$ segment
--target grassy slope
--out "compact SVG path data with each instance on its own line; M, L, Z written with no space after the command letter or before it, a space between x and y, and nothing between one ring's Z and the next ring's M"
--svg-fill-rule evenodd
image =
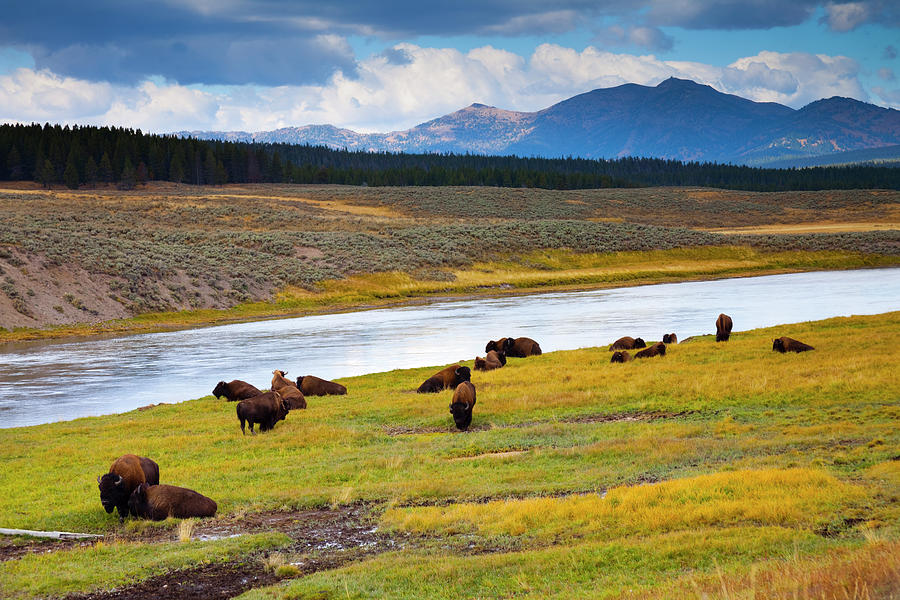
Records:
M471 433L456 433L446 409L451 393L422 396L412 392L435 368L411 369L341 380L351 390L345 398L310 398L310 409L292 414L267 435L241 437L232 405L209 398L119 415L0 432L0 527L114 532L120 525L99 507L95 479L117 455L132 451L158 460L163 482L191 487L217 500L221 513L370 501L386 509L382 528L426 536L426 547L385 555L336 571L319 573L253 596L320 597L459 597L481 590L484 596L562 597L573 596L617 597L629 589L651 596L667 586L742 587L752 568L775 589L780 574L855 568L836 584L859 577L874 584L900 581L900 573L877 569L897 553L900 487L900 384L894 370L900 362L900 348L890 342L900 331L900 312L877 316L844 318L738 333L725 345L706 338L671 347L667 357L613 366L603 346L511 361L505 369L473 376L479 394ZM817 347L815 352L787 356L771 352L771 337L793 336ZM0 588L9 591L17 562L0 564Z

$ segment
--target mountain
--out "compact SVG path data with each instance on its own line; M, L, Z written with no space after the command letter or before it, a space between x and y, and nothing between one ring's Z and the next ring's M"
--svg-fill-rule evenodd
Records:
M807 164L817 164L816 158L842 153L900 145L900 111L883 108L852 99L837 97L819 100L797 110L775 103L759 103L687 80L671 78L654 87L631 84L594 90L568 99L536 112L517 112L476 104L400 132L362 134L328 125L311 125L264 132L180 132L176 135L235 141L320 145L353 150L404 152L444 152L553 157L615 158L631 156L758 165L773 164L777 161L797 160ZM900 158L900 152L880 158Z

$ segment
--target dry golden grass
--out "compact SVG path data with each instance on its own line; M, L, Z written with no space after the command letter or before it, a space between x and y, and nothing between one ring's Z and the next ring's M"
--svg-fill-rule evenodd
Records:
M813 233L831 233L900 230L900 222L890 221L886 222L855 222L821 223L776 224L772 225L742 227L736 228L717 228L703 229L706 231L723 234L790 234Z

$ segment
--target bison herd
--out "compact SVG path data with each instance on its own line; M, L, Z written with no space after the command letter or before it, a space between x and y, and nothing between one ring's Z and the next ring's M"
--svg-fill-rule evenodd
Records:
M117 508L120 520L128 516L158 520L168 518L213 517L218 507L213 500L189 489L159 483L159 465L149 458L127 454L113 461L108 473L97 478L102 507L109 513ZM310 375L299 377L294 382L286 377L287 372L275 369L269 391L264 392L242 380L220 381L213 390L213 396L237 403L236 410L242 433L248 424L252 435L256 424L262 432L271 430L293 410L307 408L306 396L342 395L347 393L346 386ZM424 381L416 391L420 393L436 393L448 389L454 390L449 408L457 429L464 431L471 425L473 409L476 402L476 392L469 367L453 364L439 371ZM539 343L527 337L505 337L486 344L484 358L476 356L474 363L475 371L487 371L502 368L507 364L507 357L523 358L542 354ZM667 344L677 344L676 333L663 334L662 341L649 345L641 338L621 337L608 347L613 351L610 363L625 363L637 358L665 356ZM781 337L773 340L772 350L782 353L811 351L814 347L789 337ZM733 325L731 317L721 313L716 320L716 342L728 341ZM628 350L638 350L632 357Z

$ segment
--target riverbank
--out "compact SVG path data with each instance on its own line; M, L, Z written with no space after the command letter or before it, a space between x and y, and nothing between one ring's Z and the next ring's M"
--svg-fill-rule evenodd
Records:
M900 584L895 566L900 537L900 462L898 347L900 312L833 319L738 332L725 344L706 336L669 347L666 357L613 365L604 346L511 360L502 370L472 374L479 395L469 433L456 432L446 408L452 392L424 396L413 390L439 366L344 378L347 396L308 399L309 408L291 413L268 434L242 437L232 404L209 397L120 414L2 431L0 438L0 527L104 533L108 539L75 547L19 541L25 554L0 562L0 596L12 598L58 597L140 587L148 599L165 586L190 581L193 566L202 563L226 580L239 564L286 581L246 597L459 598L478 590L485 595L518 595L529 598L602 596L664 598L674 589L738 597L752 585L757 596L840 597L864 586L877 599ZM173 519L154 526L132 519L120 524L100 507L95 478L126 451L151 457L160 464L161 482L194 488L219 502L218 517L195 524L198 534L245 537L178 542L180 523ZM351 513L354 534L331 531L339 548L325 548L316 523L333 521ZM784 355L772 352L772 338L785 335L810 343L815 351ZM259 538L261 523L273 534Z
M258 320L293 317L417 304L450 299L466 299L551 292L608 289L619 287L813 271L887 267L900 265L900 257L836 251L806 252L770 252L744 247L727 246L639 252L577 253L566 250L537 251L503 261L477 262L471 268L443 271L444 280L418 279L402 271L349 276L343 279L318 282L316 291L294 287L286 287L270 301L240 304L228 309L214 310L210 309L142 314L131 318L39 328L21 328L0 331L0 344L7 342L111 334L145 333Z
M0 341L156 330L286 316L359 309L440 298L606 287L770 273L892 265L900 260L900 192L880 190L760 193L694 188L660 188L553 191L532 189L466 188L360 188L349 186L235 185L201 188L157 182L135 191L11 189L0 190Z

